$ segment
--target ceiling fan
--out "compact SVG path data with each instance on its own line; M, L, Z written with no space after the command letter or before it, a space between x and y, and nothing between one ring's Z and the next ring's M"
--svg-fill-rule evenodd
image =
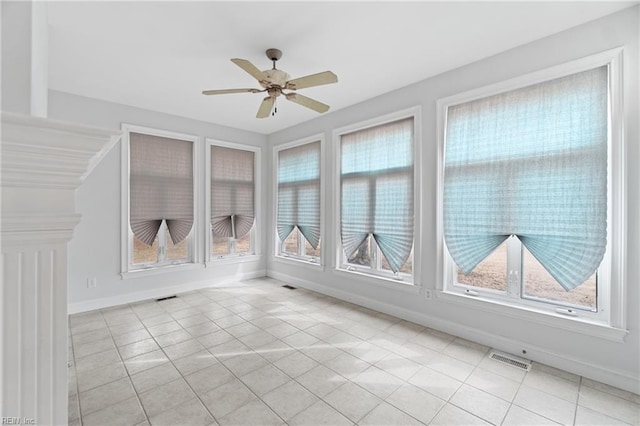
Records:
M295 92L300 89L333 83L337 83L337 77L331 70L290 80L290 75L283 71L276 69L276 62L281 58L282 53L279 49L266 49L266 54L273 64L272 69L261 71L248 60L236 58L230 60L255 78L263 88L263 90L252 88L213 90L206 90L201 93L205 95L213 95L237 93L254 93L267 92L268 96L264 98L257 112L256 118L265 118L276 113L276 100L281 94L288 100L318 112L323 113L329 110L330 106ZM285 94L284 90L292 91Z

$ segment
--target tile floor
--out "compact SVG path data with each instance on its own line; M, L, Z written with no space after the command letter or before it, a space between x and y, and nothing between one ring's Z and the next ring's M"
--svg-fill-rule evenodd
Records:
M257 279L222 288L212 288L182 294L162 302L148 301L70 316L69 381L69 417L71 425L351 425L473 425L478 424L517 425L573 424L577 425L640 424L640 396L536 363L529 373L489 359L487 347L332 298L301 289L290 290L282 287L283 283L270 279Z

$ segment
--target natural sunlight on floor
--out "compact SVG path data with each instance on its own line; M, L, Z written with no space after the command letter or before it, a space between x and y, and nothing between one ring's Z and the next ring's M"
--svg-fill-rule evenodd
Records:
M69 351L69 425L138 425L157 424L180 425L305 425L494 424L498 425L543 424L639 424L640 396L535 362L529 372L489 359L490 348L455 336L300 288L292 290L282 287L285 283L271 279L257 279L228 286L203 289L161 301L146 301L70 316L71 345Z

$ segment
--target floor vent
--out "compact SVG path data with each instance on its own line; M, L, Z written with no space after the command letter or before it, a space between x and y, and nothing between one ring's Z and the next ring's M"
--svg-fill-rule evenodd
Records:
M294 290L297 288L290 285L283 285L282 287L287 289Z
M156 299L157 302L171 299L176 298L178 297L176 295L172 295L170 296L164 297Z
M513 355L503 352L491 351L489 358L496 361L527 371L530 371L531 367L531 361L517 357Z

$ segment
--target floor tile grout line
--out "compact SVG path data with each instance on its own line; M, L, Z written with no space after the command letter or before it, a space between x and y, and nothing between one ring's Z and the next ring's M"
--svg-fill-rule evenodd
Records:
M576 398L575 407L574 411L573 422L572 424L575 426L577 419L578 410L580 398L580 393L582 389L582 384L583 380L582 376L580 376L578 386L578 390Z
M78 417L81 425L83 424L82 417L82 413L80 403L80 393L78 381L78 374L75 353L75 344L73 340L73 334L71 328L71 322L69 318L69 332L71 340L71 348L73 363L73 367L75 371L75 384L77 401ZM68 369L67 374L68 376Z

